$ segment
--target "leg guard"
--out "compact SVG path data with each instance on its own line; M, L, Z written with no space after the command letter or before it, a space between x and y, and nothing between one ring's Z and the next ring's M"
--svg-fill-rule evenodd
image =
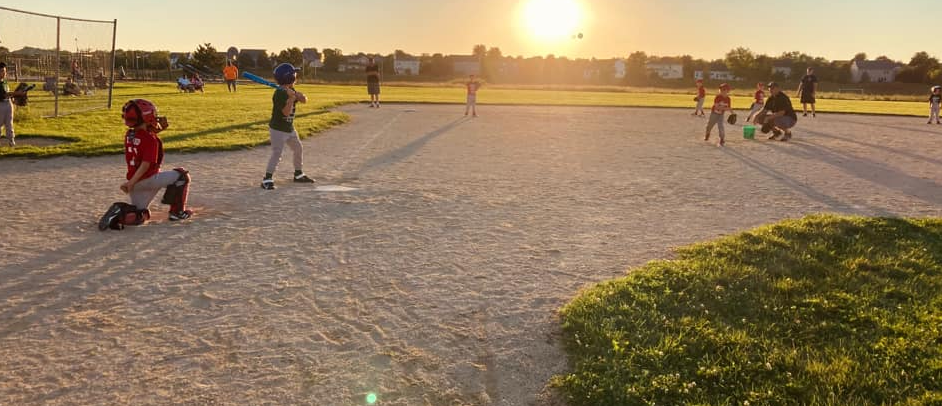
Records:
M115 202L109 208L99 221L99 229L102 230L108 229L121 230L127 225L138 225L142 224L150 218L150 214L147 209L139 210L133 205L122 202Z
M187 171L183 168L175 168L173 169L179 173L179 177L177 181L167 187L161 201L164 204L170 205L170 212L179 212L185 210L188 193L188 188L191 179Z

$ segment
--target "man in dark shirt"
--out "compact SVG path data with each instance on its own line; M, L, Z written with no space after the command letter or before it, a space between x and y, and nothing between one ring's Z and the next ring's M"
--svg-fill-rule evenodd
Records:
M777 83L774 82L767 84L771 95L766 102L764 109L756 118L756 123L762 125L762 133L772 132L768 139L773 140L784 133L780 141L788 141L793 136L790 130L797 122L797 115L788 96L782 92L780 87Z
M812 117L815 117L815 98L817 87L818 79L814 74L814 68L808 67L805 76L802 77L798 90L803 108L803 116L807 116L807 105L810 104L812 112Z
M370 96L370 107L379 107L380 81L379 72L379 68L376 64L374 58L369 58L369 64L366 68L368 92Z

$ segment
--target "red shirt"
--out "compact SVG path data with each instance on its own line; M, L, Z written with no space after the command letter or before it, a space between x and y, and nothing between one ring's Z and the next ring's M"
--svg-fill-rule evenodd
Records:
M730 97L722 95L723 94L719 94L715 97L714 104L711 111L714 113L721 114L725 112L725 108L731 107L731 101Z
M705 87L702 87L702 86L698 88L698 97L702 99L703 98L705 97L706 93Z
M479 86L478 82L469 82L466 84L467 90L467 94L470 95L476 95L476 91L477 91Z
M755 102L758 104L764 104L764 98L765 100L764 91L760 90L757 90L754 97L755 97Z
M157 137L156 133L143 129L129 129L125 138L125 156L127 167L127 173L126 178L129 180L133 177L142 162L151 162L150 166L140 180L148 178L159 172L163 157L162 141Z

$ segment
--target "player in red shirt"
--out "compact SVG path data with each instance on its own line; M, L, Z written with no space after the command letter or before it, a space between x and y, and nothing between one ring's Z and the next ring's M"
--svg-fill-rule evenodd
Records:
M182 168L166 171L159 171L164 157L162 143L157 134L168 127L167 119L158 115L156 106L149 101L142 99L135 99L126 103L122 109L122 117L129 128L125 136L125 160L127 165L126 180L120 187L122 191L130 195L131 203L117 202L112 205L99 221L99 229L122 229L126 225L140 225L150 218L149 205L159 191L166 188L162 203L170 205L169 221L189 219L193 212L185 208L190 180L188 172Z
M757 89L754 95L755 100L751 107L750 113L746 119L746 123L751 122L756 114L764 109L765 102L764 83L757 83Z
M724 83L719 86L719 93L715 98L711 113L706 129L704 141L708 141L715 124L718 128L719 134L719 146L725 145L725 127L724 129L725 113L728 111L732 111L731 102L729 95L731 88L728 84Z
M697 92L697 96L693 99L697 102L695 110L696 111L690 115L697 116L704 116L703 106L705 102L706 93L702 78L696 81Z

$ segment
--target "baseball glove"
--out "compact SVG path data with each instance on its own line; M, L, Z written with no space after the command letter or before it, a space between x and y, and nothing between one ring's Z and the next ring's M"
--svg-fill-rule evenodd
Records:
M727 121L730 125L732 125L736 124L738 118L736 114L734 113L733 113L728 116Z
M693 101L697 102L699 101L699 97L694 96L696 97L693 98Z

